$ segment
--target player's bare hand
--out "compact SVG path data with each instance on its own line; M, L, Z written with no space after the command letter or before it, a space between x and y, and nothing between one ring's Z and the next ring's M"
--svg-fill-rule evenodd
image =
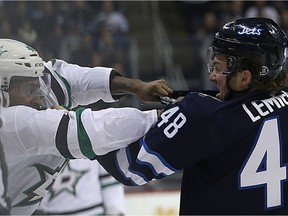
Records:
M155 81L146 82L138 79L134 79L116 75L117 76L114 76L111 82L110 89L112 95L133 94L137 95L143 102L160 102L159 96L168 96L172 94L173 90L169 87L164 79L155 80Z
M149 82L140 81L135 89L135 93L142 101L147 102L159 102L159 96L168 96L172 94L173 92L173 90L169 87L168 86L165 80L161 79L159 80L157 80Z

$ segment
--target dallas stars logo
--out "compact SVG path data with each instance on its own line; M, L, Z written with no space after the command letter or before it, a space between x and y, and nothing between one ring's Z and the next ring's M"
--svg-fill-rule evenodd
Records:
M41 164L35 164L34 166L37 170L40 176L40 181L34 185L23 192L23 193L27 195L27 198L24 199L13 206L14 207L18 207L32 205L41 201L44 196L45 195L46 195L58 175L60 171L67 162L67 159L64 164L61 166L56 168L55 170L51 168Z
M86 173L90 170L81 170L83 171L72 169L69 164L69 162L67 165L60 174L55 181L51 190L51 195L49 199L49 201L51 200L60 194L65 191L73 195L74 196L76 196L76 186L81 177L83 177L85 173Z

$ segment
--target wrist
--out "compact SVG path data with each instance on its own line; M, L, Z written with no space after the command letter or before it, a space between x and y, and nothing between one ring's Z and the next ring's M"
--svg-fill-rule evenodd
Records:
M141 83L144 82L138 79L134 79L125 77L124 78L121 74L114 70L111 71L110 80L110 91L112 95L124 94L131 93L135 94L141 90Z
M129 91L132 93L137 95L139 91L143 91L142 84L144 82L138 79L134 79L130 81L129 87Z

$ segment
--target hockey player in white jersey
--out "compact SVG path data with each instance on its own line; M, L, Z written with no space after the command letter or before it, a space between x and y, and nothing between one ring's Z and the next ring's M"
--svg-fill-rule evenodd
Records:
M113 94L132 93L137 95L143 100L156 100L157 95L167 96L172 91L163 80L153 81L148 83L119 76L113 69L100 67L96 68L81 67L69 64L61 60L54 60L43 64L42 60L34 49L20 42L6 39L0 39L0 64L1 88L3 92L4 106L9 107L2 110L4 126L0 131L8 168L8 189L7 194L12 203L11 214L31 214L35 211L43 197L51 187L53 182L66 163L68 159L83 158L94 159L96 155L101 155L132 142L144 135L157 120L157 110L142 112L134 108L108 109L94 112L89 109L80 108L75 111L48 109L41 111L35 110L56 105L61 105L69 107L75 107L79 105L86 105L101 99L107 102L114 102ZM51 83L52 89L57 91L57 96L49 87L49 76ZM20 104L27 106L13 106Z

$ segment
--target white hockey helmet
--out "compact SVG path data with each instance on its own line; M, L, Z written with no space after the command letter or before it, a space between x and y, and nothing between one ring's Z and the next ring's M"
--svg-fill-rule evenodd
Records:
M15 76L34 77L39 77L43 76L44 67L42 58L39 56L38 52L31 47L21 42L15 40L9 39L0 39L0 64L1 86L2 91L6 91L9 87L11 77Z
M8 91L10 83L12 77L39 77L39 78L43 76L44 67L42 58L39 56L38 52L31 47L22 42L10 39L0 39L0 66L1 88L5 101L6 101L5 106L9 106L10 101Z

